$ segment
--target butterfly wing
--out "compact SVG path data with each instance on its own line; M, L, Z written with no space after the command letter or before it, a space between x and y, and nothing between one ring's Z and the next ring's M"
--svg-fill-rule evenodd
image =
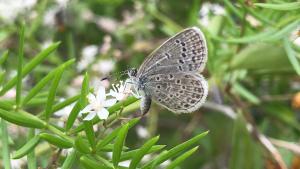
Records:
M200 72L204 69L207 58L207 47L204 35L197 27L193 27L184 30L168 40L164 43L157 49L151 54L146 59L139 69L137 75L139 77L145 77L149 75L160 73L177 72L195 72L199 71Z
M172 74L158 74L149 76L149 80L145 85L145 92L150 96L152 100L173 112L178 113L189 113L195 111L200 108L200 107L204 102L207 96L208 92L208 85L205 79L201 75L194 73L174 73Z

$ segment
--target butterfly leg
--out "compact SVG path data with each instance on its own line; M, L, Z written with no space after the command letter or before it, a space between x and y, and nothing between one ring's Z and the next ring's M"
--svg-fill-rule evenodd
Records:
M135 83L130 79L129 79L125 81L125 90L128 83L129 84L133 84L133 87L134 91L131 90L130 93L135 97L139 99L143 98L142 97L139 93L135 85L134 86Z

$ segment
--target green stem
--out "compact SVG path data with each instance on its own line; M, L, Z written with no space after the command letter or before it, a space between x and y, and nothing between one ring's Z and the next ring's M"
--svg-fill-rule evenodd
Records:
M5 120L1 119L2 136L2 146L3 160L3 164L5 169L9 169L11 168L10 157L9 150L8 133L7 128L7 124Z
M21 95L22 79L22 75L23 63L24 47L24 25L21 25L20 32L19 46L18 57L18 61L17 74L17 78L16 95L16 108L18 109L20 105L21 101Z

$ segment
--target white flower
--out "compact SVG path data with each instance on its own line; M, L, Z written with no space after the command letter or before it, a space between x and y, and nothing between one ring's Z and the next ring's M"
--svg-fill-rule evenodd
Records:
M90 64L95 60L95 56L96 56L98 52L98 48L97 45L91 45L84 47L82 50L81 55L82 55L80 60L77 66L77 68L80 72L81 71L87 68L89 65Z
M132 93L131 86L132 88L132 84L128 83L128 80L126 80L125 83L122 81L120 81L120 83L116 85L114 84L113 83L112 88L108 94L109 95L114 97L119 101L126 99L128 96L128 95Z
M106 74L110 73L113 70L115 66L115 62L112 60L99 60L97 63L92 66L92 70L98 72L100 72L105 75Z
M79 114L86 113L88 112L89 114L82 120L92 120L96 115L101 119L103 120L108 118L109 114L108 110L106 108L111 106L115 104L117 100L115 99L110 99L106 100L105 88L102 86L100 86L96 94L97 95L95 95L91 93L88 95L88 99L89 103L83 110L81 110Z
M295 45L299 47L300 47L300 26L298 26L295 30L291 32L290 37L290 39L294 44Z
M149 131L144 127L139 125L139 126L136 127L136 131L138 136L141 138L148 138L150 135Z
M210 3L207 2L203 4L199 12L200 17L201 21L201 24L205 26L208 26L210 22L211 19L209 15L211 13L215 15L223 15L225 14L225 10L224 7L220 6L219 4L211 3Z
M11 23L15 20L18 15L26 12L33 8L37 2L37 0L0 0L0 18L4 20L6 22Z

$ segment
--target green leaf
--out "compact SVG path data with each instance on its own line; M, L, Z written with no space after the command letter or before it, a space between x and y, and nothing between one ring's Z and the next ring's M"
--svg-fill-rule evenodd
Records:
M175 147L164 153L162 153L155 158L154 160L149 162L142 167L143 168L148 168L150 165L152 169L153 168L158 165L171 158L178 155L178 154L192 146L194 144L195 144L201 139L208 134L208 131L206 131L196 136L185 142L180 144Z
M136 169L138 165L142 159L145 155L158 140L159 138L159 136L157 136L149 140L138 150L136 154L131 161L129 168L132 169Z
M39 128L41 129L46 127L46 123L42 120L35 116L25 112L16 112L8 111L1 109L0 110L0 117L10 122L21 126L35 128Z
M114 169L100 164L99 163L99 162L87 156L82 156L80 159L80 163L87 169Z
M51 144L56 146L60 148L71 148L73 146L72 142L68 141L70 140L65 139L62 137L55 135L47 133L41 133L39 134L40 138L45 140Z
M113 151L112 160L113 163L115 167L119 165L118 164L120 160L121 155L123 147L125 143L126 137L129 129L129 125L128 123L123 126L122 127L118 133L118 135L116 139Z
M225 6L237 16L241 19L243 18L243 13L237 8L233 5L235 3L232 3L232 2L228 0L224 0L224 2Z
M80 97L78 101L74 107L73 108L67 120L66 125L66 131L69 131L73 125L78 115L78 114L83 107L84 109L84 105L85 107L87 103L87 99L86 96L88 95L89 91L89 78L87 72L84 77L84 79L82 85ZM93 138L93 136L91 135L87 137ZM86 125L85 127L87 127ZM89 134L91 134L90 132ZM92 124L91 125L92 127Z
M254 5L260 7L269 9L280 10L284 10L282 11L289 10L293 10L300 9L300 2L290 2L286 3L273 4L269 3L254 3Z
M27 156L27 163L28 169L36 169L37 167L37 160L35 155L35 151L32 151L28 153ZM38 137L35 134L35 129L29 129L28 135L27 137L27 141L29 141L34 137Z
M273 35L276 31L274 30L269 30L271 31L267 31L259 33L253 35L249 35L241 37L242 38L235 38L229 37L225 38L221 38L218 36L212 36L212 38L221 42L234 43L247 43L256 42L260 42L264 39L266 39Z
M284 38L283 42L285 51L286 51L286 53L291 64L298 75L300 75L300 65L298 59L297 59L295 51L293 50L287 38Z
M267 37L269 38L262 39L262 40L267 42L271 41L275 41L286 37L287 36L298 27L300 23L300 19L297 19L278 31L273 34L274 35Z
M66 68L75 62L75 60L73 59L66 62L55 69L53 70L49 73L34 86L28 93L25 97L22 102L22 105L24 105L29 101L35 96L42 91L40 90L42 89L47 85L50 80L52 80L55 75L60 68L61 70L63 66L64 67ZM54 106L53 110L55 108ZM54 110L53 112L55 112Z
M233 90L237 92L238 94L246 99L250 102L257 105L257 104L261 104L259 103L261 102L259 98L252 93L250 91L240 84L236 82L233 85Z
M93 150L97 149L96 148L95 134L93 128L92 122L90 121L84 121L85 128L85 132L89 142Z
M99 152L112 152L114 147L114 144L112 143L108 144L104 147L100 149L102 150L98 151ZM125 151L129 149L128 147L124 146L123 147L123 151Z
M73 150L69 153L68 154L61 168L62 169L68 169L72 168L72 166L76 160L76 158L77 154L78 154L76 150L72 149Z
M253 44L249 45L243 49L236 55L235 55L231 61L230 65L230 69L247 69L251 71L257 72L265 70L266 71L283 71L291 69L291 65L289 61L286 56L286 53L283 47L278 45L263 43L255 43L257 44Z
M21 101L21 97L22 79L22 71L23 67L24 43L24 35L25 29L23 24L22 23L19 34L19 42L18 56L17 73L17 77L16 94L16 104L18 110Z
M31 22L29 31L28 32L28 37L32 37L33 33L36 32L36 31L40 26L42 22L45 15L44 14L46 10L47 6L48 0L43 0L45 1L39 1L39 4L38 4L36 12L37 12L36 16L38 17L35 17L34 21Z
M77 137L75 140L75 148L80 152L84 154L89 154L91 153L91 149L89 145L89 143L85 138L81 137Z
M22 77L24 77L28 74L37 66L48 56L59 46L59 42L51 45L40 53L33 58L29 63L25 65L22 71ZM15 77L10 80L10 81L5 84L0 92L0 96L2 96L4 94L16 84L17 80L17 74Z
M136 150L127 151L122 153L120 161L123 161L132 159L140 149L136 149ZM148 154L153 153L159 151L165 147L165 145L155 145L153 146L152 146L148 152L145 153Z
M0 119L1 125L1 130L2 134L1 132L2 148L2 166L6 169L10 169L11 167L10 155L9 140L9 136L7 128L7 124L5 120L4 119Z
M14 104L11 102L7 100L0 100L0 109L3 109L8 111L13 109Z
M0 70L0 86L2 86L2 84L5 78L6 72L4 70Z
M108 135L102 140L101 140L97 143L96 150L99 151L113 140L118 135L120 130L123 127L119 127L115 129L114 128L113 132ZM133 127L139 120L139 118L136 118L131 120L126 124L129 124L129 128Z
M80 98L80 95L75 95L75 96L68 98L65 100L54 105L52 109L53 111L54 112L55 112L62 109L63 108L69 105L70 105L76 101Z
M239 169L243 168L244 169L263 168L262 163L263 158L262 153L258 151L259 149L258 145L255 144L255 142L250 134L247 129L247 123L245 119L243 117L242 113L238 113L234 123L233 137L232 140L231 148L232 152L231 153L229 163L230 161L229 168L232 169Z
M59 68L55 74L54 78L52 82L51 87L49 91L48 99L46 104L45 113L45 117L47 121L48 121L51 116L53 111L52 110L53 104L54 106L55 97L58 86L59 83L62 76L63 70L64 72L64 67Z
M40 137L38 136L34 136L33 138L26 142L26 144L24 145L13 154L12 158L14 159L18 159L26 155L30 152L33 151L36 146L39 142L40 141Z
M66 131L69 131L72 127L81 109L81 103L78 101L74 106L71 111L67 121L66 124ZM82 124L83 126L84 129L84 124Z
M6 52L5 50L0 58L0 65L2 66L3 63L7 60L9 53L9 52L7 49Z
M198 146L195 147L181 155L171 162L166 168L167 169L173 169L177 167L185 160L195 152L198 148Z

